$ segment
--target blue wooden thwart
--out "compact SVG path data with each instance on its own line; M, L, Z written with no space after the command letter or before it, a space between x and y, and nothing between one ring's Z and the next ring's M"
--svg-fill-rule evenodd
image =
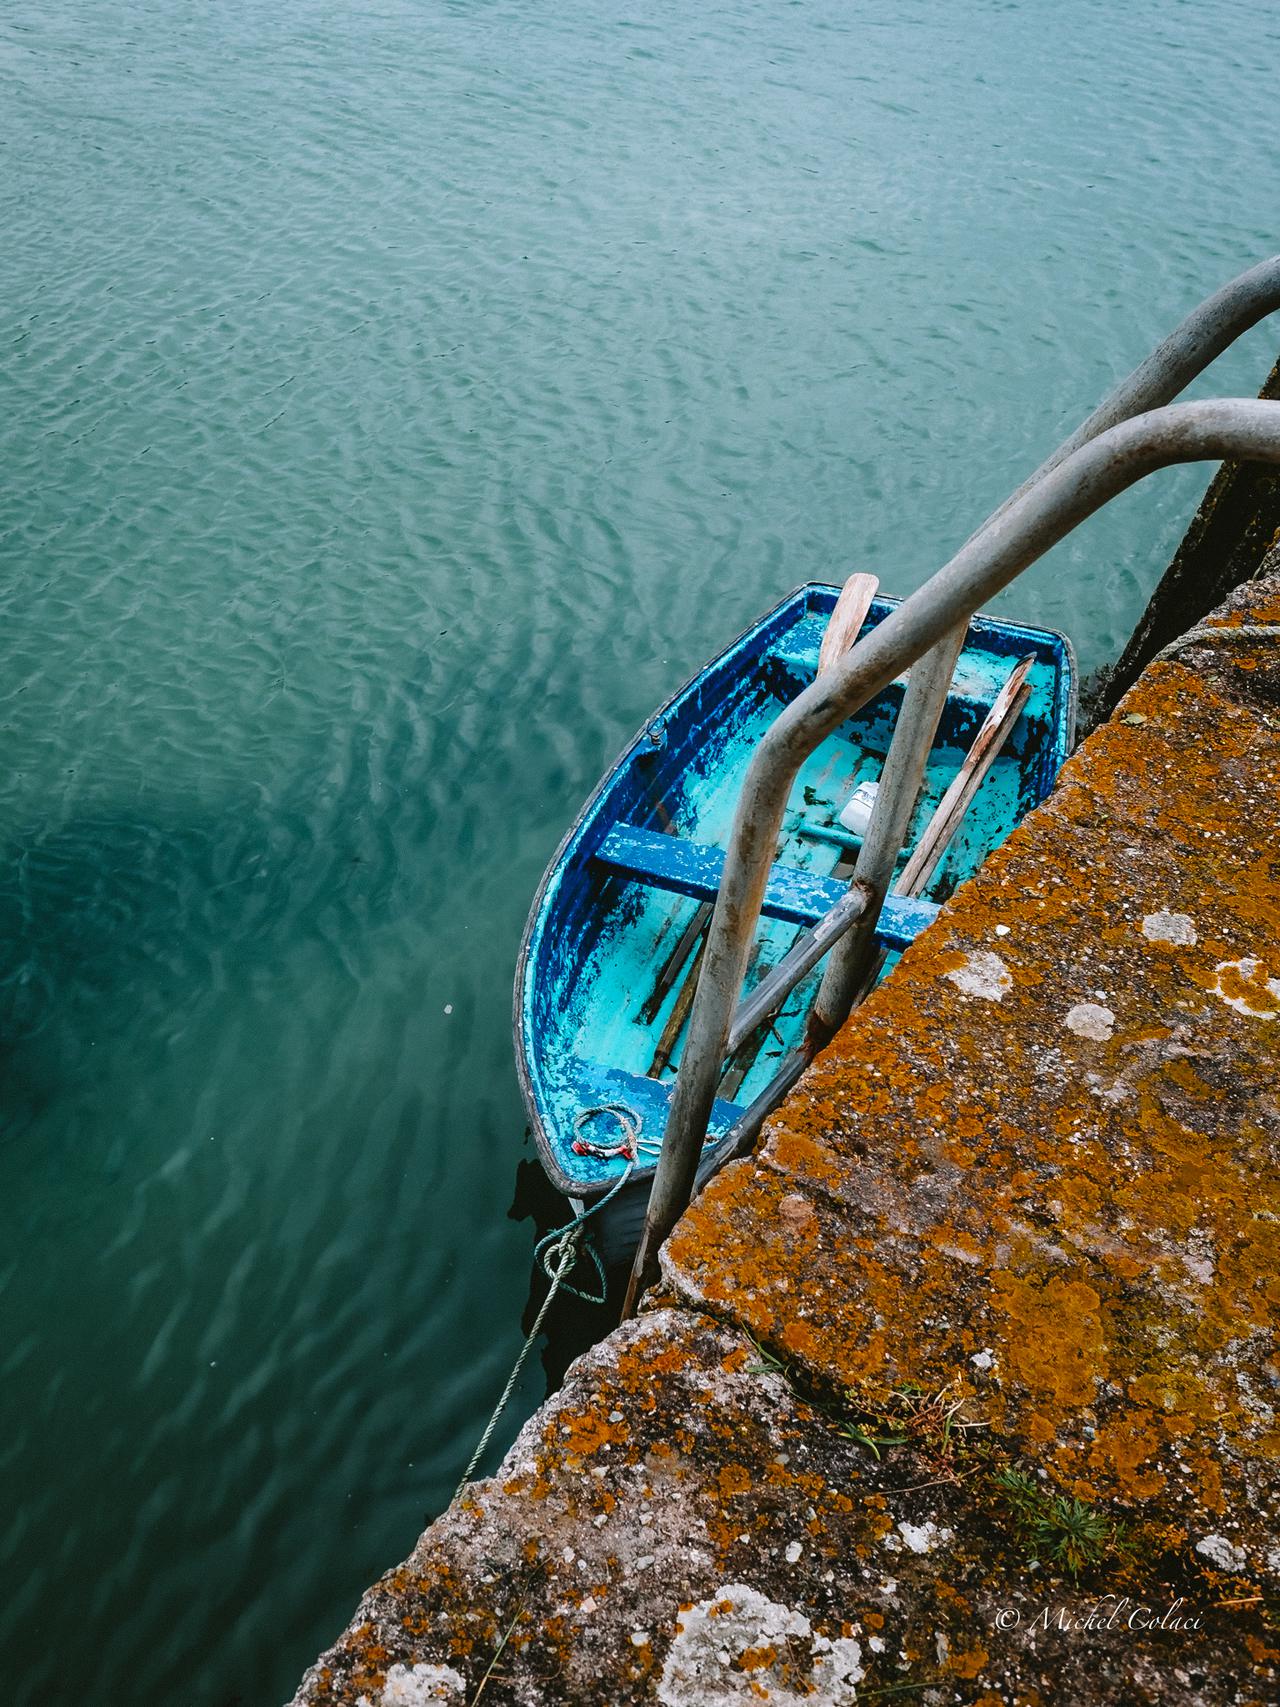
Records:
M594 856L601 864L665 890L705 901L715 900L725 859L724 850L649 831L617 826L608 831ZM763 916L805 926L816 924L847 892L848 883L775 863L762 906ZM929 901L890 895L885 899L876 934L888 948L903 949L936 917L940 907Z

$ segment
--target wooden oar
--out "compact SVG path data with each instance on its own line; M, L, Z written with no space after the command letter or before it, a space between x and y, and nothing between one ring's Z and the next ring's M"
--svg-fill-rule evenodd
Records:
M1036 659L1032 654L1020 659L994 700L962 764L931 817L927 827L893 886L896 896L918 896L937 869L978 790L1010 736L1030 696L1031 688L1026 678ZM883 950L876 957L859 992L854 1006L865 1000L877 982L887 956Z
M701 948L712 911L712 903L701 903L657 976L656 984L640 1010L641 1021L651 1023L696 944L699 950L678 994L656 1048L647 1076L658 1078L666 1069L691 1008L701 964ZM828 621L820 648L817 674L822 675L857 639L879 586L878 578L870 574L856 573L847 578Z
M732 1101L772 1030L778 1014L786 999L775 1009L738 1048L722 1080L717 1094L728 1100ZM842 854L829 875L833 880L846 882L852 879L856 864L856 845ZM802 927L796 934L786 952L790 953L803 939L811 934L811 927Z
M773 1029L778 1012L785 1003L781 1003L740 1045L732 1058L719 1087L717 1094L731 1102ZM845 850L829 874L831 880L846 882L852 879L856 867L857 847L850 839L841 839ZM811 934L811 927L801 927L788 946L787 953L791 952L803 939Z
M652 990L640 1010L640 1020L645 1026L652 1023L666 996L685 965L707 926L712 910L711 903L704 902L699 904L660 970Z
M661 1034L648 1070L648 1077L660 1078L668 1064L692 1006L705 949L705 935L699 942L693 962L676 998L674 1005Z
M895 895L917 896L934 873L979 788L1015 726L1031 691L1026 679L1035 661L1034 653L1020 659L993 702L955 778L949 786L893 887Z
M855 573L846 580L828 622L820 648L817 672L819 677L826 673L857 640L879 585L878 578L870 574Z

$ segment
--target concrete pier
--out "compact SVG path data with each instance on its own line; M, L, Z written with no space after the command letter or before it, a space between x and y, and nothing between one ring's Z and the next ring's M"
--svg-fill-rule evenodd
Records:
M529 1421L501 1468L430 1527L408 1560L367 1593L348 1629L304 1678L297 1704L657 1702L666 1704L1025 1703L1248 1703L1280 1700L1280 1365L1274 1339L1280 1292L1280 636L1240 637L1242 626L1280 624L1280 575L1241 588L1209 621L1215 632L1155 663L1067 766L1056 791L954 899L772 1120L759 1153L715 1179L675 1230L652 1307L576 1363L562 1391Z

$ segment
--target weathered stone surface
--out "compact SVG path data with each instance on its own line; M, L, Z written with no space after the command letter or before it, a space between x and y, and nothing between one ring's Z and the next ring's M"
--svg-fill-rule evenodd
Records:
M305 1679L298 1703L475 1702L841 1703L885 1698L939 1702L1262 1703L1280 1699L1278 1476L1280 1224L1280 646L1246 640L1202 643L1153 668L1070 764L1057 791L963 891L808 1075L772 1124L761 1153L713 1181L668 1244L659 1306L579 1360L562 1392L528 1423L502 1469L430 1528L408 1562L368 1593L351 1628ZM1246 587L1214 619L1226 626L1280 621L1280 581Z
M1023 1550L989 1497L938 1475L927 1446L900 1448L891 1467L800 1399L741 1334L683 1310L645 1314L577 1363L564 1390L525 1427L497 1478L478 1486L425 1534L412 1556L367 1594L349 1631L306 1677L298 1703L472 1703L551 1703L658 1701L666 1707L720 1707L766 1700L787 1707L841 1707L908 1684L924 1701L1052 1700L1053 1679L1074 1663L1081 1637L1057 1626L1061 1617L1117 1619L1097 1657L1093 1700L1128 1704L1185 1698L1235 1702L1251 1664L1239 1652L1235 1620L1211 1609L1190 1653L1179 1630L1138 1638L1126 1627L1140 1605L1163 1616L1176 1597L1167 1587L1102 1603L1096 1590L1038 1587Z

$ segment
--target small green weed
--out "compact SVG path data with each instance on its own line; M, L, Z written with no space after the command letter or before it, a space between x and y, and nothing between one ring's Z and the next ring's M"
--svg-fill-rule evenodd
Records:
M1029 1473L1010 1467L994 1472L990 1484L1010 1510L1032 1558L1053 1563L1074 1577L1127 1547L1125 1527L1076 1498L1046 1489Z
M789 1379L789 1366L757 1341L752 1338L751 1343L759 1361L746 1366L746 1372L752 1374L777 1374Z

